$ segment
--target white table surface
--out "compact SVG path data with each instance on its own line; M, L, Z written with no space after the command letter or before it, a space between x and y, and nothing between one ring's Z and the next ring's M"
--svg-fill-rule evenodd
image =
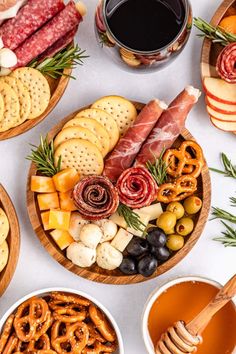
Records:
M81 47L85 49L90 56L82 67L76 70L77 81L71 80L65 94L58 105L46 120L30 131L25 134L10 140L0 142L0 182L5 186L16 208L20 223L21 233L21 247L19 261L13 280L5 293L0 300L0 316L19 298L36 289L54 286L63 286L82 290L94 296L108 308L114 316L121 330L125 345L125 354L142 354L146 353L141 334L141 318L144 305L150 293L164 281L184 275L200 275L214 279L222 283L226 282L235 272L236 264L235 260L236 250L232 248L226 248L211 239L218 234L222 228L219 221L209 221L199 241L185 259L170 271L156 279L135 285L125 286L116 286L100 284L83 279L68 271L60 265L44 250L31 227L26 208L26 181L29 163L25 158L30 151L29 143L38 144L40 134L44 135L65 116L82 106L87 105L102 95L115 94L122 95L132 99L144 102L156 97L169 102L189 83L201 89L199 64L202 41L196 37L196 30L194 29L186 48L176 61L163 71L145 75L134 74L121 71L99 48L95 40L93 25L93 17L97 0L84 0L88 8L88 15L79 28L78 41ZM204 106L204 97L202 97L198 105L191 113L187 121L187 127L203 148L207 161L212 166L220 168L219 154L222 150L236 162L235 147L236 147L235 136L220 131L213 127L210 122ZM230 209L228 198L236 192L236 184L235 180L212 173L212 205ZM221 1L217 0L192 0L194 15L202 17L209 20Z

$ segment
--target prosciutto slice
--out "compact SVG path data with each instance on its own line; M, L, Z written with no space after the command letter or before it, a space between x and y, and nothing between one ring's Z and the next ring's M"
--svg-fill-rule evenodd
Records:
M171 147L183 129L185 124L186 119L188 114L197 101L200 96L200 91L196 89L191 86L187 86L172 102L169 106L167 110L164 111L145 143L143 145L136 159L135 164L136 166L141 165L146 165L147 161L154 163L156 158L158 158L164 148L166 149Z
M113 151L107 159L105 163L105 166L103 174L107 177L112 181L115 182L122 173L123 171L132 166L135 158L140 150L141 146L148 136L163 112L167 107L165 103L156 99L149 102L143 109L140 113L132 126L128 130L125 135L121 138L119 142Z

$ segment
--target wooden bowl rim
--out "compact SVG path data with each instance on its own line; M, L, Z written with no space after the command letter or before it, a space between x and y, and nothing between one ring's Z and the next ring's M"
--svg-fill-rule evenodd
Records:
M35 232L40 241L49 254L58 262L67 269L84 278L94 281L109 284L133 284L150 280L167 271L173 267L183 259L190 251L200 237L207 221L210 208L211 198L211 184L209 171L206 162L203 168L201 175L202 179L202 187L203 205L196 224L194 230L182 249L179 251L167 261L158 267L152 276L146 278L141 275L128 276L124 275L109 275L96 273L86 268L81 268L75 265L60 252L57 248L48 238L42 226L40 217L37 212L34 193L30 189L30 184L31 176L36 174L36 166L32 163L31 163L28 175L27 186L27 208L30 221ZM61 129L66 122L71 119L79 112L90 107L90 104L77 110L63 119L55 126L51 129L48 136L51 141ZM184 129L180 136L185 140L195 140L188 130ZM139 111L145 104L138 102L133 102ZM37 219L33 219L35 215Z
M8 218L10 226L10 230L7 238L9 249L9 257L8 262L4 270L0 274L0 297L4 293L10 283L15 271L18 260L20 247L20 231L18 219L14 206L8 194L1 183L0 186L0 207L2 207Z

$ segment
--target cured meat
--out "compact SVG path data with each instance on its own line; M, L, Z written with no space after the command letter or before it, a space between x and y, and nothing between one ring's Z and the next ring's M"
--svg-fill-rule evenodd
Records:
M75 28L82 21L82 17L76 7L74 2L70 1L64 9L45 25L24 42L24 43L14 51L17 56L18 62L15 68L25 66L30 62L37 57L54 44L62 37Z
M64 6L63 0L30 0L23 6L15 17L5 22L0 28L0 36L2 39L5 47L9 48L12 50L14 50L22 43L32 34L36 31L60 11L64 9L65 5Z
M119 178L116 185L119 194L120 202L128 206L133 209L137 209L141 208L145 206L149 206L156 198L157 191L158 187L154 179L147 169L142 167L138 167L136 168L130 168L123 172Z
M188 114L196 102L197 102L200 95L200 90L196 89L191 86L188 86L173 100L166 111L164 111L148 138L142 147L136 159L135 164L136 166L141 165L146 165L147 161L154 163L156 158L158 158L164 148L166 149L171 147L176 139L183 129L185 124L186 119Z
M230 83L236 83L236 43L231 43L224 48L218 57L216 67L218 73L222 79Z
M131 167L143 143L146 139L160 117L164 109L168 108L165 103L158 100L153 100L148 103L143 109L140 113L132 126L128 130L124 136L122 137L117 145L106 161L104 170L103 174L108 177L111 181L115 182L122 172L128 168Z
M82 179L75 187L73 191L73 196L74 202L79 211L85 220L99 220L107 218L117 210L119 203L119 198L117 190L109 180L108 178L101 176L90 176Z

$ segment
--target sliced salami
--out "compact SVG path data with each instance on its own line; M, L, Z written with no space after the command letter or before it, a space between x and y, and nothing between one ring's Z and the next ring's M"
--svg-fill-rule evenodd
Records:
M24 42L27 38L41 27L54 16L65 7L63 0L30 0L23 6L15 17L5 22L0 28L0 36L2 39L5 47L15 50L20 44Z
M105 219L115 212L117 210L119 203L119 198L117 190L109 180L108 178L100 176L90 176L82 179L75 187L73 191L73 196L74 202L80 213L84 219L89 220L98 220Z
M108 177L111 181L115 182L124 170L131 167L143 143L146 139L160 117L164 109L168 108L167 107L164 102L157 100L153 100L148 103L139 114L134 123L120 140L116 147L107 159L105 163L105 168L103 174Z
M82 21L82 17L76 7L74 2L70 1L66 7L61 11L56 16L24 42L22 45L15 50L18 60L17 66L14 68L25 66L34 59L44 52L69 32L73 30Z
M200 91L198 89L194 89L192 86L188 86L175 98L169 106L168 109L164 111L145 143L143 145L136 159L135 164L136 166L141 165L146 165L147 161L154 163L155 159L159 157L163 149L166 149L171 147L183 129L185 124L186 119L188 114L196 102L197 102L200 95Z
M216 67L218 73L222 79L230 83L236 83L236 43L231 43L224 48L218 57Z
M137 209L141 208L145 206L149 206L156 198L157 191L158 187L154 179L147 169L142 167L138 167L136 168L130 168L123 172L119 178L116 185L119 194L120 202L128 206L133 209Z

